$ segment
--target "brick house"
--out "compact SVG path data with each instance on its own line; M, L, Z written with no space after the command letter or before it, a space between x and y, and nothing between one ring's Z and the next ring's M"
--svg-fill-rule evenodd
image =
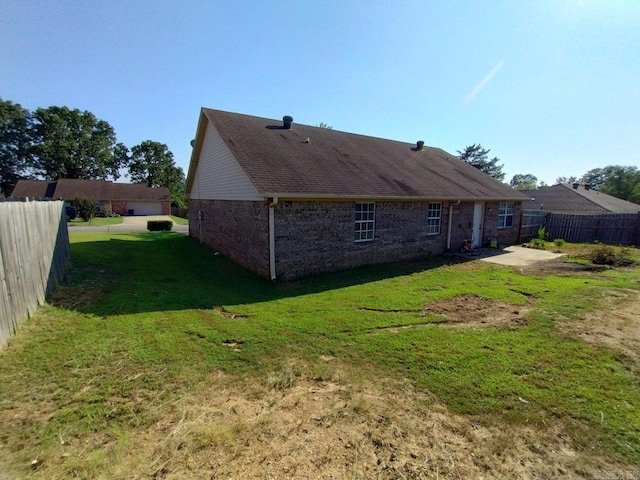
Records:
M99 212L109 211L121 215L170 215L171 199L169 190L165 188L151 188L141 184L114 183L110 181L75 179L60 179L56 181L22 180L18 181L12 193L12 197L52 198L63 198L67 204L71 204L76 197L83 197L97 201Z
M235 261L270 279L288 279L369 264L406 260L460 249L464 239L471 239L478 247L494 238L504 245L518 242L521 204L527 197L440 149L424 146L424 141L412 144L342 132L324 128L293 124L290 116L279 121L203 108L200 114L187 180L186 193L189 203L189 227L191 236L214 247Z

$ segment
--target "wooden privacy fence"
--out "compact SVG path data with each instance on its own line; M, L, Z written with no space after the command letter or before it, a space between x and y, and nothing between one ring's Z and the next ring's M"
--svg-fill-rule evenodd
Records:
M64 201L17 201L0 200L0 348L5 346L19 324L34 313L54 286L62 280L68 264L70 252Z
M640 245L640 214L594 214L590 215L574 214L548 213L546 220L546 227L551 238L560 238L572 242L589 242L598 241L603 243L625 245Z
M520 241L527 241L536 236L538 228L544 225L549 239L559 238L571 242L591 242L598 241L604 243L622 245L640 245L640 214L575 214L546 212L537 210L524 210L522 216Z
M179 207L171 207L171 215L178 216L176 217L186 218L189 211L185 208Z
M539 228L545 225L547 213L546 211L538 210L523 210L522 215L520 235L520 241L527 241L537 237Z

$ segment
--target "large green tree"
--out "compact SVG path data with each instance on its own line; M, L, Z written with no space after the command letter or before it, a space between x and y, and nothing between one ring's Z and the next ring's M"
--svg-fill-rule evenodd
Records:
M640 170L634 166L610 165L605 167L592 169L585 173L580 179L580 183L584 184L588 184L594 189L621 199L636 203L640 203Z
M117 180L120 175L119 170L127 165L126 146L116 143L116 136L113 128L108 122L98 119L91 112L53 106L46 108L38 108L33 115L35 121L33 141L38 174L46 179L71 178Z
M6 196L10 195L18 179L31 177L32 155L31 129L33 120L29 111L10 101L0 99L0 196Z
M600 191L619 198L637 203L640 203L640 196L637 194L640 193L640 170L634 166L626 166L615 165L606 167L605 178L603 183L600 188Z
M172 199L172 205L182 207L186 206L186 202L184 198L185 176L183 169L177 166L174 161L173 155L166 145L155 141L147 140L131 148L130 162L129 167L129 176L134 183L141 183L145 184L149 187L165 187L170 190Z
M556 177L556 184L572 184L578 182L578 178L576 176L572 176L566 177L567 176Z
M510 186L518 190L533 190L537 188L538 184L538 180L536 176L532 174L517 174L512 177L510 182Z
M462 151L458 151L459 157L462 160L493 177L500 181L504 181L505 174L503 171L503 165L498 163L499 159L496 157L489 159L489 149L484 149L481 144L474 144L469 146L468 146Z
M589 184L593 190L599 190L603 184L605 180L606 174L606 168L595 168L588 171L579 178L578 182L584 184Z

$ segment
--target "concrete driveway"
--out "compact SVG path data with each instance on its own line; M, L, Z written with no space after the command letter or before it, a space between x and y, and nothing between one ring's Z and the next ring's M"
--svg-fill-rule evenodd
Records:
M100 226L77 226L69 227L70 232L76 231L91 232L140 232L147 231L147 222L151 220L168 220L172 221L171 217L167 216L158 215L156 216L127 216L123 217L123 223L118 225ZM188 225L180 225L174 222L173 225L172 231L185 234L188 234Z
M469 254L465 254L464 257L507 266L527 266L538 262L552 260L556 259L562 256L563 254L519 246L511 246L503 249L493 249L485 248L474 251Z

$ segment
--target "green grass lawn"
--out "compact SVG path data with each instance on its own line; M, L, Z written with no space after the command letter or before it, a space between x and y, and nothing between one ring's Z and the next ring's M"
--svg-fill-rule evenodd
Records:
M570 275L529 275L505 267L477 262L459 264L443 257L418 262L371 267L278 284L257 277L189 237L173 233L108 234L71 232L72 265L67 282L22 328L0 356L0 411L10 412L26 404L46 409L46 421L26 421L18 428L0 427L0 448L25 460L59 447L61 432L79 439L99 431L115 437L155 423L158 410L188 392L197 391L216 370L241 378L264 378L296 359L318 366L320 356L331 356L373 375L408 378L417 388L431 391L453 411L489 422L493 419L541 428L551 421L561 422L577 448L640 466L640 382L638 364L610 348L590 344L561 332L555 324L559 317L569 321L598 308L598 299L609 289L640 290L640 270L632 269ZM424 310L426 305L462 295L474 295L504 303L507 309L529 308L524 325L493 328L441 328L447 318ZM129 401L142 394L144 402Z
M117 217L93 217L87 222L78 217L75 219L67 222L68 227L81 226L99 226L118 225L123 223L123 217L119 216Z
M188 223L188 219L186 218L179 217L172 215L171 214L171 218L176 224L183 225L187 225Z

